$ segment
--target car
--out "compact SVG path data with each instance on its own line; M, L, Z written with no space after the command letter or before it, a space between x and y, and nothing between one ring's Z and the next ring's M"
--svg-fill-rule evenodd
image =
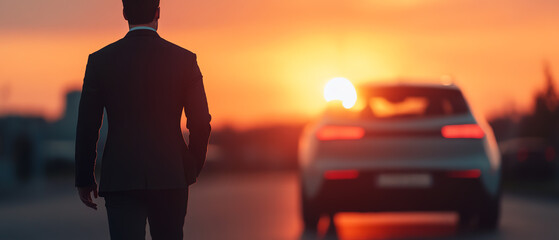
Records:
M550 180L555 176L557 167L556 155L556 151L552 143L543 138L537 137L525 137L521 138L515 138L504 141L498 145L502 155L503 169L503 174L505 178L514 179L521 179L526 180L530 179L539 180Z
M321 216L332 216L339 212L453 211L458 213L459 226L476 226L483 229L496 229L499 223L501 194L501 163L499 150L491 128L485 120L474 116L459 87L453 84L413 83L371 83L358 86L356 103L350 108L332 100L319 119L306 126L299 140L299 158L301 201L301 215L306 230L315 230Z

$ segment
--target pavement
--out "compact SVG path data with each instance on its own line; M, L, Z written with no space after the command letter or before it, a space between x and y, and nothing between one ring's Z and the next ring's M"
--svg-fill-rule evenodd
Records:
M299 217L297 174L293 172L273 172L268 173L234 174L214 174L203 176L191 189L185 228L185 239L208 240L303 240L326 239L355 240L380 239L559 239L559 229L556 224L559 220L559 202L515 195L505 194L503 198L503 209L501 225L497 232L480 232L473 230L462 230L456 227L457 216L453 213L370 213L364 214L348 213L336 214L333 223L325 219L321 220L318 233L304 232ZM16 197L0 197L0 240L49 239L109 239L104 203L102 197L96 200L100 207L97 211L85 207L80 201L70 182L57 183L56 191L36 190L34 194L22 194ZM146 239L150 239L148 226Z

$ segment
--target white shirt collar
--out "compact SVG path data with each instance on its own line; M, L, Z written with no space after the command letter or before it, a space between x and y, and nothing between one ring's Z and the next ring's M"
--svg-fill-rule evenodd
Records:
M144 29L145 30L151 30L156 32L157 31L153 28L145 26L136 26L138 27L134 27L129 30L129 32L136 30L140 30Z

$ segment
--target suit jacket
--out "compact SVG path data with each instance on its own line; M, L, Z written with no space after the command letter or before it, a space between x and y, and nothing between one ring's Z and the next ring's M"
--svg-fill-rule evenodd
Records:
M89 186L96 183L94 173L98 137L103 115L103 109L107 109L108 133L101 166L100 193L112 191L120 191L142 189L163 189L184 188L195 182L205 161L210 129L210 117L201 73L197 63L195 54L165 40L152 30L135 30L129 32L125 37L89 55L84 79L79 108L76 142L76 187ZM187 127L190 133L187 147L181 132L180 124L183 108L187 118Z

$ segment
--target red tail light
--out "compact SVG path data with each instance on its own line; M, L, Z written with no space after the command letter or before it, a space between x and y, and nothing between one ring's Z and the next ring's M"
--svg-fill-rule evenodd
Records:
M469 178L467 179L479 178L481 175L481 171L478 169L475 169L471 170L467 170L451 171L447 173L447 176L451 178Z
M524 162L528 159L529 155L529 153L528 149L524 148L522 148L518 150L517 155L517 160L520 162Z
M556 152L554 148L552 147L547 147L546 151L545 152L545 157L546 161L550 162L554 161L554 160L556 156Z
M359 176L359 172L356 170L329 170L331 171L326 171L324 174L324 178L330 180L334 180L351 179L355 179Z
M476 124L464 124L462 125L451 125L443 126L441 130L441 133L443 137L448 138L466 138L479 139L484 138L485 134L480 126Z
M324 126L316 132L316 137L320 140L324 141L331 140L350 140L361 139L365 135L365 131L362 127L346 126Z

